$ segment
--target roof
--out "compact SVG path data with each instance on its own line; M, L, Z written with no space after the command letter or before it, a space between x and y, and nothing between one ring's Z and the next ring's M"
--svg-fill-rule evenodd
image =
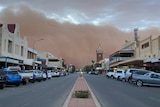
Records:
M98 53L103 53L103 51L100 44L99 45L99 46L97 50L95 51Z

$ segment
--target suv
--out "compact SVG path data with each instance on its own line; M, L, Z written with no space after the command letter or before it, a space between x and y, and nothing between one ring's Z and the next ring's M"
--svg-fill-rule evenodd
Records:
M3 89L4 88L6 83L6 79L5 72L2 70L0 70L0 89Z
M124 82L125 78L125 70L123 69L118 69L114 74L114 78L118 80L123 80Z
M132 73L138 71L142 69L131 68L127 68L129 69L126 69L125 74L125 81L131 82L131 77Z

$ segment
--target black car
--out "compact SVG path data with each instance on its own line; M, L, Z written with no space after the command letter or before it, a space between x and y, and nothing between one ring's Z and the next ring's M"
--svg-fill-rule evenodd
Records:
M0 89L3 89L4 88L6 83L6 79L5 72L2 70L0 70Z

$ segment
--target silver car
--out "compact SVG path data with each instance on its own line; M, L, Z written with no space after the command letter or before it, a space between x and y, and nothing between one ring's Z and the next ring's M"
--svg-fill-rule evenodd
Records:
M132 82L136 83L136 85L140 87L144 85L155 86L160 86L160 73L150 72L148 73L143 74L145 75L141 75L133 74L132 77Z

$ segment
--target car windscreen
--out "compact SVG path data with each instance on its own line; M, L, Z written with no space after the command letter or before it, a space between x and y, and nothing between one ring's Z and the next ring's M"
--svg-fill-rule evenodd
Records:
M33 73L33 71L31 70L26 70L25 73Z
M117 73L122 73L122 71L117 71Z
M8 74L13 75L14 74L18 74L18 71L8 71Z

